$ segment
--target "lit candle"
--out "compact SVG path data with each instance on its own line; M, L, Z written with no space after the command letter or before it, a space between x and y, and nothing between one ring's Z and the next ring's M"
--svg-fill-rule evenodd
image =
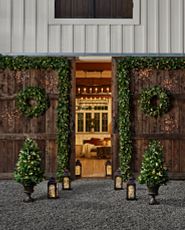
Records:
M98 90L96 87L95 90L96 94Z

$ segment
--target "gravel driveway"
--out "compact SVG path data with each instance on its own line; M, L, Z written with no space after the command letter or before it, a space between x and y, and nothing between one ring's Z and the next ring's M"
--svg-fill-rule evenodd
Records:
M24 194L22 186L14 181L0 181L0 230L78 230L105 230L166 230L185 230L185 181L170 181L167 186L161 186L157 199L161 204L153 206L148 205L149 197L148 198L146 187L137 184L137 201L126 201L126 190L116 191L113 188L113 181L108 179L99 180L91 179L83 179L72 182L72 191L62 191L59 184L59 192L60 198L56 200L48 200L46 195L47 187L47 181L42 182L36 187L33 196L36 200L32 203L23 203Z

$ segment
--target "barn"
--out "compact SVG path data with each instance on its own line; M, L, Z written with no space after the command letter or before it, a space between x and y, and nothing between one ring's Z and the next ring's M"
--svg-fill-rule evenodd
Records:
M143 153L151 139L158 139L163 146L165 154L164 159L171 178L176 179L185 179L185 156L183 150L185 146L185 117L184 113L185 85L185 60L184 56L185 42L185 0L31 0L0 0L0 126L0 178L12 178L19 151L26 137L31 137L37 142L41 150L43 166L46 176L50 176L62 171L66 167L70 168L71 175L75 179L75 161L80 160L82 167L82 177L92 178L97 177L105 177L105 165L107 161L111 161L114 173L119 166L125 169L126 165L137 175L140 170ZM149 98L150 105L158 107L163 102L158 115L153 116L146 111L140 103L143 94L147 89L150 93L155 90L154 96ZM39 114L25 114L27 110L40 100L38 96L43 92L44 98L49 100L49 106ZM168 106L160 97L161 90L165 92L169 101ZM26 96L21 105L17 102L22 92Z

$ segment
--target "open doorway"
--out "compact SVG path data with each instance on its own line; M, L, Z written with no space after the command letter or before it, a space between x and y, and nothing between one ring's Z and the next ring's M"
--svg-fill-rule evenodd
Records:
M75 160L80 160L82 167L82 177L105 177L105 164L108 160L112 161L112 137L111 139L112 131L112 65L111 60L103 60L99 61L95 60L76 60L75 67L76 92L75 99Z

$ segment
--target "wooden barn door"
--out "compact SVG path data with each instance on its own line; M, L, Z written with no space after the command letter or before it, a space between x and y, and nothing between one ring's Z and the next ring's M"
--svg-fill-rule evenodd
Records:
M144 151L148 144L149 140L154 139L160 140L160 141L164 148L165 158L165 163L168 168L171 178L178 179L182 178L185 179L185 110L185 70L161 70L143 69L141 70L133 70L131 74L132 108L132 130L134 150L133 159L133 168L136 173L139 172ZM148 116L141 111L140 107L138 102L139 96L144 88L148 88L153 86L158 85L167 90L171 96L170 97L171 104L169 112L160 117L156 118Z
M0 140L0 178L12 178L19 152L26 137L32 137L38 144L42 154L42 162L46 175L54 175L56 171L56 158L57 154L56 131L56 127L58 96L58 75L55 71L37 70L11 71L9 70L1 70L0 73ZM37 86L45 89L45 90L49 96L50 102L50 106L46 113L39 117L29 118L25 117L16 106L16 94L28 86Z

